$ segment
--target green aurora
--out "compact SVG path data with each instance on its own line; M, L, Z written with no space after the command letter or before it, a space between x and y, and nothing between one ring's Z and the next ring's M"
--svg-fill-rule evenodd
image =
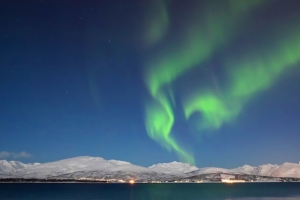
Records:
M282 41L273 45L272 50L259 51L259 50L249 53L239 58L228 60L225 68L228 69L229 81L230 79L229 89L222 95L217 95L211 91L201 92L199 91L190 96L183 101L183 106L187 120L194 112L200 112L202 116L198 124L199 130L211 130L220 128L223 123L233 121L241 110L244 104L248 102L251 97L263 90L267 89L272 86L282 72L287 68L294 67L300 60L300 30L295 30L282 39Z
M242 25L240 20L241 16L245 17L250 15L251 11L264 5L269 1L254 0L250 1L228 0L230 1L223 1L226 12L219 10L220 6L216 7L212 4L205 5L205 11L210 10L214 10L214 16L209 12L200 12L198 19L192 19L193 23L184 29L178 48L167 47L161 50L156 57L146 64L145 76L145 80L150 96L146 102L145 117L146 128L149 136L169 151L174 151L182 161L195 164L195 160L192 153L184 148L182 144L172 136L172 129L175 119L174 114L174 110L176 106L172 87L174 82L180 77L185 75L190 70L197 67L203 67L203 63L208 60L218 51L228 44L234 36L234 30L236 30ZM255 94L271 86L283 70L299 61L300 55L300 41L296 30L295 35L287 40L282 40L279 44L275 44L272 51L259 54L256 52L251 52L243 58L228 60L224 61L229 75L230 84L227 91L219 95L210 89L201 91L197 90L188 96L182 97L185 117L188 120L193 113L200 112L202 116L197 126L200 131L217 129L221 127L223 123L232 121L239 113L246 102ZM156 38L155 41L162 38L166 25L165 18L160 24L155 17L154 23L150 24L149 38ZM166 10L163 10L164 16L169 16ZM153 39L149 39L148 43L152 43Z

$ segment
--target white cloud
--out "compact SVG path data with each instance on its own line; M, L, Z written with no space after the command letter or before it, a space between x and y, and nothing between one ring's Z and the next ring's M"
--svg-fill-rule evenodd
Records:
M11 155L12 154L6 151L1 151L0 154L0 159L3 158L10 157Z
M32 156L32 155L24 151L20 152L21 153L17 153L11 152L3 151L1 152L0 153L0 159L3 158L15 158L13 159L22 158L28 158Z
M28 158L32 156L32 155L24 151L23 151L19 153L12 153L14 159L15 158Z

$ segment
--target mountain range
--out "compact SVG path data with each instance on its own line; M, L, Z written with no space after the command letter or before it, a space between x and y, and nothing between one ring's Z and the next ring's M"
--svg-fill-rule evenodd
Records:
M198 168L189 164L179 162L161 163L153 165L149 167L145 167L134 165L128 162L115 160L106 160L100 157L81 156L42 164L38 163L25 164L18 161L12 161L0 160L0 178L28 178L49 179L53 178L66 179L76 179L89 178L105 180L113 179L128 180L132 178L141 181L170 180L190 177L194 177L205 174L222 174L245 175L249 175L275 177L283 177L300 178L300 163L285 163L281 165L276 165L268 164L255 167L247 165L232 169L228 169L212 167Z

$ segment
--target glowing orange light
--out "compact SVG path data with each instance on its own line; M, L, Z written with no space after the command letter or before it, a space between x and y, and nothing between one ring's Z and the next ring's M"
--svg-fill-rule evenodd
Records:
M244 180L233 180L225 179L220 180L224 183L241 183L246 181Z
M133 180L129 180L130 185L131 184L134 184L136 182Z

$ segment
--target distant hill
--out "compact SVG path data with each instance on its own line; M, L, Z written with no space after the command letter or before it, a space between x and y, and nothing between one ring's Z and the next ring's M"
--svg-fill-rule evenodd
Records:
M88 178L104 180L114 179L123 180L135 179L141 181L170 180L180 179L212 174L225 174L240 175L257 176L280 177L300 178L300 164L292 163L285 163L281 165L274 165L268 164L255 167L247 165L233 169L228 169L212 167L198 168L189 164L179 162L161 163L153 165L147 168L135 165L128 162L115 160L106 160L100 157L81 156L42 164L39 163L27 164L17 161L12 161L0 160L0 178L28 178L49 179L54 178L73 179Z

